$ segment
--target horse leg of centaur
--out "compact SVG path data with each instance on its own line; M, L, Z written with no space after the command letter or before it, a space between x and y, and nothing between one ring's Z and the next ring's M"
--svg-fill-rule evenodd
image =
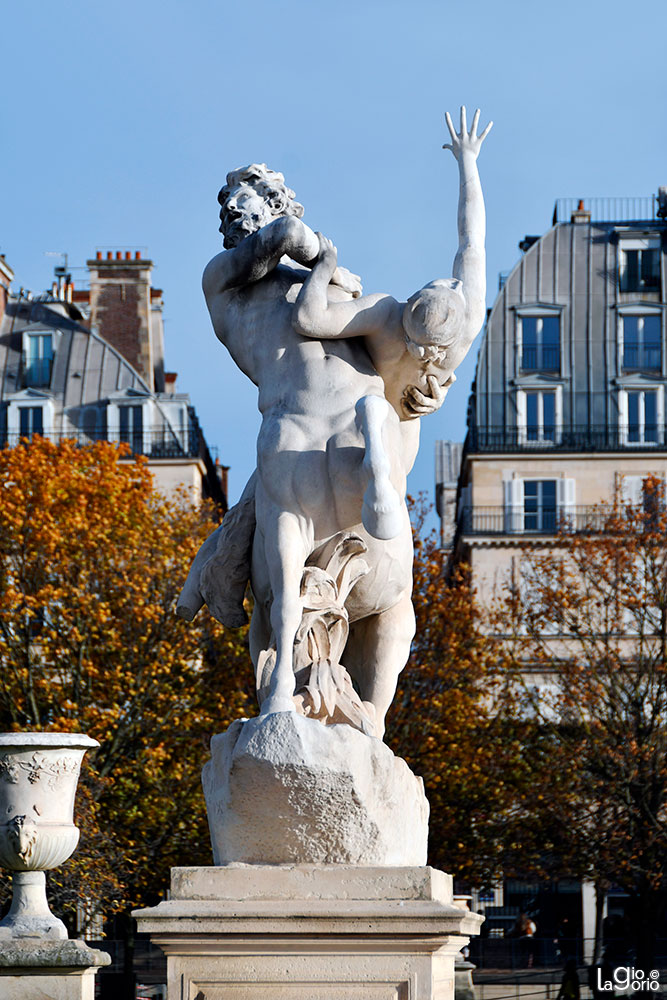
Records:
M367 531L375 538L387 540L397 537L403 527L402 502L390 479L391 461L386 447L384 431L388 421L397 419L395 412L388 402L381 396L369 395L360 399L356 405L356 423L364 438L365 448L363 471L367 484L363 498L362 522Z
M385 728L385 717L394 697L399 675L408 660L411 643L415 633L415 617L409 589L406 589L392 608L353 622L343 657L346 668L357 683L361 699L374 705L377 737L382 738Z
M281 510L269 502L261 512L262 533L271 593L270 623L274 634L276 649L276 660L269 687L269 694L262 704L260 715L265 716L273 713L295 711L294 701L295 677L293 665L293 650L296 634L301 623L303 606L300 590L303 571L309 551L302 518L290 512Z

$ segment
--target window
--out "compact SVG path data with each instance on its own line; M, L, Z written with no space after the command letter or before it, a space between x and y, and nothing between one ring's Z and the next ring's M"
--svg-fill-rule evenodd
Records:
M656 389L629 388L621 393L621 439L623 443L631 445L656 444L662 439L662 390Z
M629 474L623 475L620 486L620 494L622 503L626 505L641 506L643 510L649 512L662 504L664 494L664 479L663 486L658 486L657 491L649 489L649 477L660 482L660 473L647 473L643 475L635 475Z
M556 480L524 480L524 531L555 533L557 525Z
M521 316L521 370L526 371L560 372L560 320L558 316Z
M660 291L660 240L657 236L638 239L623 240L621 244L619 265L620 291L627 292Z
M623 342L623 354L622 365L625 370L635 370L662 371L662 347L661 318L659 314L639 315L624 314L622 318Z
M143 452L143 408L141 404L138 405L125 405L119 407L119 424L120 440L129 443L133 451L138 452Z
M562 387L542 388L527 386L518 389L516 398L517 408L518 442L527 446L553 445L560 442L562 434Z
M505 506L505 531L511 532L556 533L562 521L574 513L575 483L574 479L551 479L547 480L527 478L506 480L504 484Z
M51 333L33 333L24 335L23 387L48 387L50 383L54 355L53 344L53 337Z
M556 392L548 390L526 390L524 394L525 400L525 441L530 442L556 442Z
M43 435L44 431L43 410L42 406L19 406L19 431L20 437L31 437L34 435Z
M556 424L555 419L555 393L548 391L537 390L526 392L526 441L538 441L542 440L555 441Z

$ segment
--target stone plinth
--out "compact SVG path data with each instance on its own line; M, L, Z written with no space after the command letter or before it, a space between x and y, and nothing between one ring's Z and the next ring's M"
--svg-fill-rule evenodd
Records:
M157 907L134 912L140 929L167 954L169 996L183 1000L283 1000L454 1000L454 957L479 929L482 918L453 904L451 877L430 867L363 867L331 865L262 866L234 864L220 867L172 869L171 898Z
M234 722L225 733L212 737L211 757L202 774L215 863L284 864L425 865L427 854L429 808L422 782L383 742L346 725L326 725L294 713L277 713L269 716Z
M17 939L0 943L0 995L3 1000L94 1000L95 990L95 976L97 969L110 964L111 958L106 953L88 947L83 941L75 940L54 941L36 937Z

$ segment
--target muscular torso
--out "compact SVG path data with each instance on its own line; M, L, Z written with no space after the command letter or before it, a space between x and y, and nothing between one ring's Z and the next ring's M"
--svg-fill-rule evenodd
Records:
M259 387L258 405L263 417L257 444L257 460L260 484L257 493L257 520L260 531L266 504L297 515L312 534L310 541L313 548L339 530L353 530L362 536L373 554L370 578L357 585L353 617L360 617L393 604L409 582L411 567L411 541L407 511L404 530L397 539L379 544L367 535L360 522L362 498L365 484L360 475L365 443L355 423L355 405L363 395L385 396L384 383L374 368L362 339L319 340L302 337L292 326L292 307L307 271L281 265L259 281L210 296L207 301L216 335L226 345L238 367ZM407 472L413 463L418 437L418 421L401 422L393 412L384 436L392 459L392 480L400 496L405 494ZM334 298L348 297L345 292L332 285L328 293Z

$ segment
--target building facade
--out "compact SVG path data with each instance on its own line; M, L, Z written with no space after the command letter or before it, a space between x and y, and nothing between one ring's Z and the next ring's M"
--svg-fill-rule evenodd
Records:
M50 291L37 297L22 290L11 294L12 271L0 257L0 444L13 444L36 433L55 440L71 437L83 443L99 440L126 442L135 454L146 455L157 486L168 493L183 485L195 500L207 496L226 510L226 469L212 459L189 396L176 390L176 375L165 371L162 291L151 286L152 263L134 252L102 253L87 262L88 287L76 291L64 267L56 268L56 278Z
M468 562L480 594L489 595L517 565L526 547L546 544L564 517L574 526L586 523L592 506L613 500L616 491L632 502L639 500L646 475L667 476L667 463L665 311L667 307L667 189L661 189L657 198L603 199L557 202L552 226L542 237L526 236L519 245L523 255L502 282L484 331L469 408L468 429L459 481L457 509L456 558Z
M526 236L519 245L522 255L512 270L500 279L498 295L488 314L469 405L468 428L459 477L453 559L469 564L479 600L487 605L508 581L521 585L527 551L555 546L560 525L585 528L594 521L594 508L619 498L639 504L647 476L667 477L667 188L653 198L557 201L552 226L543 236ZM500 936L517 911L537 907L542 915L538 935L566 918L574 936L585 939L584 958L590 961L595 923L594 893L591 884L567 880L546 885L506 881L486 914ZM550 677L527 662L528 683L537 687L549 684ZM622 912L623 900L609 893L609 913Z

